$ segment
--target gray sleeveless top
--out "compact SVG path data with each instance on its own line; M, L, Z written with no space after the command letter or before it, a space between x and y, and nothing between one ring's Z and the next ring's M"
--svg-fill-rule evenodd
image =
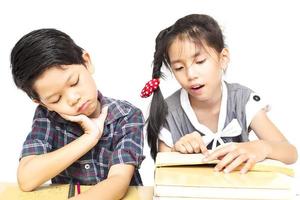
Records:
M237 119L239 124L242 129L242 133L240 135L233 137L220 137L225 143L230 142L244 142L249 141L248 136L249 131L247 126L245 108L251 94L253 91L246 87L239 84L225 83L227 88L227 111L226 116L225 123L223 128L227 126L233 119ZM205 135L198 130L193 126L184 110L181 105L180 98L181 89L180 89L165 100L168 106L168 114L166 119L166 123L164 126L167 130L171 132L172 138L174 143L180 139L184 135L195 131L199 132L202 136ZM212 142L206 146L211 150Z

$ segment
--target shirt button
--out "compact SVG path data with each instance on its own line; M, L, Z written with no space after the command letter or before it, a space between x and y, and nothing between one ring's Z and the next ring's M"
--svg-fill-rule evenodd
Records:
M254 95L253 98L255 101L260 101L260 97L258 95Z
M87 169L90 169L90 165L89 164L85 164L84 168L85 166L85 169L89 170Z

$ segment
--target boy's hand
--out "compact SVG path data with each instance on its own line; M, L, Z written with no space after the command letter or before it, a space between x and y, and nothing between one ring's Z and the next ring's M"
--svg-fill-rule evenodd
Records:
M206 155L207 153L208 155L208 151L205 144L204 143L201 136L198 132L195 131L180 138L175 144L172 150L174 150L183 153L200 153L200 152Z
M221 159L221 161L215 166L215 170L218 171L222 171L222 170L226 173L228 173L232 171L240 165L244 163L245 163L240 172L245 173L251 169L257 162L264 160L267 156L266 146L264 144L262 140L258 140L256 141L247 142L239 143L232 143L216 150L205 158L204 161L209 161L222 158Z
M102 110L98 118L90 118L83 114L75 116L71 116L63 114L59 114L65 119L80 124L80 125L86 134L90 135L91 137L97 141L101 138L103 132L104 122L106 118L108 109L107 105L106 107L102 108Z

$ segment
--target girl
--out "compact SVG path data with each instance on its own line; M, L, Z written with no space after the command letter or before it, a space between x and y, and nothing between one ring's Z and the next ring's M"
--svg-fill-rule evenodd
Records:
M222 33L218 24L214 19L206 15L193 14L181 18L173 25L161 31L157 36L154 56L152 80L148 82L142 92L141 97L147 97L154 93L150 108L150 113L147 123L148 142L151 150L151 155L154 160L158 151L177 151L183 153L205 153L207 162L218 158L222 160L215 167L216 171L230 172L242 163L246 163L240 173L246 173L254 164L267 158L275 159L289 164L297 161L297 150L287 140L266 115L268 107L262 104L261 97L248 88L238 84L231 84L221 80L229 62L229 50L225 47ZM159 88L159 79L163 76L161 69L163 64L172 72L182 88L177 91L165 100ZM253 129L259 140L249 141L248 133ZM231 143L218 148L209 155L207 149L215 149L218 145L231 142Z

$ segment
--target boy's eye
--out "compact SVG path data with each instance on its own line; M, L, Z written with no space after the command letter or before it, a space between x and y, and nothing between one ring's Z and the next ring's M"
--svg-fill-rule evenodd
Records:
M71 84L71 87L76 86L78 84L79 80L79 75L75 83Z
M61 98L61 96L59 96L59 98L55 101L50 104L55 104L59 102Z

